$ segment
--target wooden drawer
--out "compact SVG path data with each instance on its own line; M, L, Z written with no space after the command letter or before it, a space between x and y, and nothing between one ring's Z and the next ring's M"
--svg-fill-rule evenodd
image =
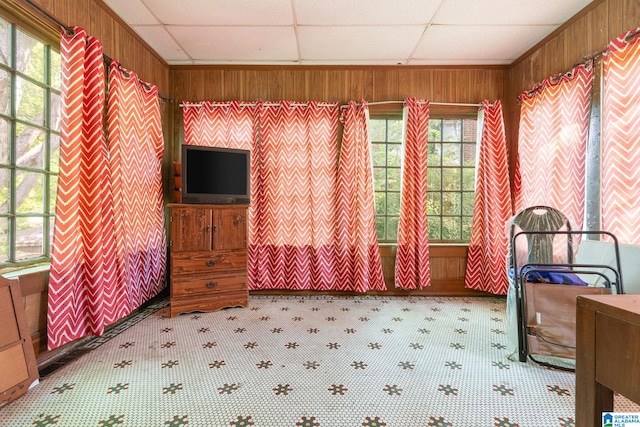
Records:
M247 267L247 251L233 251L188 252L171 254L171 269L172 275L180 275L185 274L190 276L194 274L222 274L230 272L242 271L246 271Z
M170 304L170 316L173 317L182 313L195 312L208 312L230 307L248 307L248 293L246 290L242 292L226 293L209 296L204 296L196 298L188 298L172 297Z
M171 297L188 297L198 295L203 295L212 296L220 294L228 293L247 292L247 278L246 274L227 275L210 275L194 274L186 276L171 276Z
M193 311L212 311L227 307L247 306L248 300L246 229L246 205L168 204L170 221L170 255L168 264L170 284L170 316Z

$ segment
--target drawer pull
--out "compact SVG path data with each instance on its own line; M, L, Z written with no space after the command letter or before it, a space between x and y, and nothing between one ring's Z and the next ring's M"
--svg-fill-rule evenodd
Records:
M206 288L211 289L217 287L218 283L213 281L209 282L208 282L205 284Z
M212 267L218 264L220 262L217 260L208 260L207 262L206 260L206 265Z

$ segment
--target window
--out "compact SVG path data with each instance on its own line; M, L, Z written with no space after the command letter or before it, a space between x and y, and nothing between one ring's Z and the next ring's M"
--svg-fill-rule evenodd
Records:
M427 211L430 242L468 242L470 235L474 200L477 120L468 118L446 119L432 118L429 125L427 196ZM403 123L401 119L386 119L371 118L370 123L374 177L374 185L376 209L377 235L380 242L396 242L400 205L400 193L402 146L402 129Z
M427 207L429 234L430 241L468 241L470 237L474 200L475 177L476 141L476 120L468 119L431 119L429 126L429 138L427 160L427 184L428 190L427 199Z
M403 123L402 119L370 119L370 132L372 144L372 154L377 236L380 242L396 242L400 208L400 195Z
M61 106L60 87L60 55L47 44L19 28L13 23L0 17L0 264L29 262L46 259L50 254L50 248L58 173L60 110Z

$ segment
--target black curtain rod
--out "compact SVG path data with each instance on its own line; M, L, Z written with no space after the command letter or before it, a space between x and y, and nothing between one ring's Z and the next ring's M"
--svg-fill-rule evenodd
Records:
M60 26L68 35L72 35L76 32L74 30L63 23L36 4L31 0L25 0L28 4L51 21ZM111 64L112 60L113 59L103 53L103 61L107 66ZM174 100L158 92L158 96L165 101L172 103L174 103ZM138 79L138 81L142 84L148 89L151 89L148 83Z

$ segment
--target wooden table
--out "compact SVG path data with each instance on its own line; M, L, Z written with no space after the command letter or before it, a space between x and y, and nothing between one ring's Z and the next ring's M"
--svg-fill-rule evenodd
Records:
M602 423L602 412L613 412L613 395L614 391L635 402L640 403L640 295L586 295L577 297L576 342L576 396L575 421L577 426L586 427L600 427Z

